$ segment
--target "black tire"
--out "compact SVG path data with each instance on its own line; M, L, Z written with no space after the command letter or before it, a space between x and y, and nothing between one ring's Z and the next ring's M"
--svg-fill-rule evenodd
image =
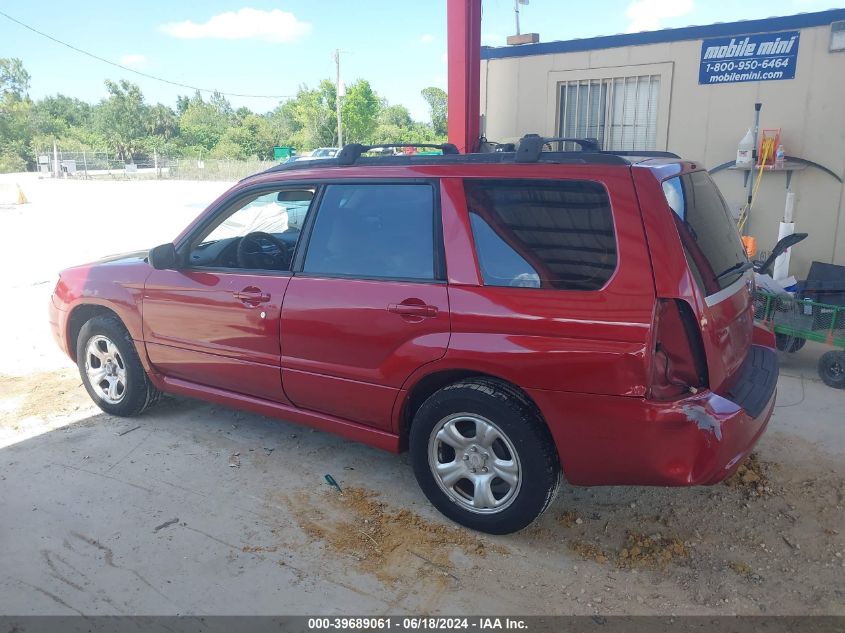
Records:
M833 350L835 351L829 351L822 355L818 364L818 373L825 384L831 387L841 389L845 388L845 351Z
M779 333L775 333L776 342L776 346L778 350L789 353L794 353L803 348L806 342L806 339L801 338Z
M76 351L77 363L83 383L89 395L98 407L106 413L117 416L127 417L136 416L159 400L161 394L151 383L141 363L133 340L121 321L116 316L100 315L89 320L81 327L76 343ZM102 346L98 348L101 353L104 348L108 349L108 342L112 342L118 351L111 356L112 367L123 372L123 389L116 394L115 401L109 401L107 392L106 382L111 376L106 377L99 385L92 384L88 369L100 361L88 353L89 345L96 338Z
M517 389L505 382L487 378L471 378L449 385L436 392L424 402L414 416L409 436L410 454L415 475L422 490L431 503L447 517L471 529L494 534L508 534L526 527L544 512L556 495L561 479L561 471L555 444L537 408ZM443 466L468 469L472 463L477 467L472 473L448 486L433 472L432 459ZM492 502L505 504L500 508L485 508L482 501L476 510L467 507L475 502L475 477L488 481ZM460 450L437 440L437 432L445 424L459 430L462 436L457 443L463 446ZM511 464L517 474L513 485L498 477L499 465L503 463ZM479 439L479 428L488 429L492 426L491 435L502 434L487 447ZM467 424L466 431L460 430L459 424ZM469 450L482 451L470 455Z

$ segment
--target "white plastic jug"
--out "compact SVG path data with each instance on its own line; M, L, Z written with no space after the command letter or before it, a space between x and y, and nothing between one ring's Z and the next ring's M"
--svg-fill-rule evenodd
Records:
M737 150L736 161L736 166L751 166L753 163L753 158L754 142L751 129L749 128L746 134L739 143Z

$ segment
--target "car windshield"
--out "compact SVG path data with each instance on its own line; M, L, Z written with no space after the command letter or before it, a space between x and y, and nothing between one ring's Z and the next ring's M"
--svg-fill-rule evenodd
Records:
M735 224L731 217L727 206L715 184L706 172L692 172L663 181L663 191L669 205L674 212L675 221L689 265L700 287L709 295L729 286L742 276L747 268L748 260Z

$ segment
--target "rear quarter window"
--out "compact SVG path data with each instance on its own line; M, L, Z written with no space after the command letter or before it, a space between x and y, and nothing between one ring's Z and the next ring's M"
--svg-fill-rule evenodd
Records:
M717 187L706 172L694 172L671 178L662 183L663 191L669 205L674 212L675 221L692 273L706 294L711 294L731 285L745 272L740 267L748 261L737 229L726 204Z
M609 197L605 188L597 182L575 180L557 181L527 180L465 180L465 190L477 255L484 285L571 290L597 290L604 286L615 271L617 263L616 241Z

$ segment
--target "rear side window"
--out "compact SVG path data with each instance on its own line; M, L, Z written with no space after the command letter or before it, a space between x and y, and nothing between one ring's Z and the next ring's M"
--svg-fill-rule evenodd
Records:
M435 220L433 187L427 184L333 184L326 187L309 242L303 269L305 273L370 278L429 280L435 279Z
M730 215L728 208L715 184L706 172L694 172L669 179L663 182L663 190L669 205L674 212L675 221L686 255L694 276L706 294L711 294L733 284L744 272L740 267L748 261L736 226Z
M485 285L573 290L597 290L606 284L616 268L617 254L612 214L608 194L602 185L589 181L495 180L466 180L465 190L479 264Z

